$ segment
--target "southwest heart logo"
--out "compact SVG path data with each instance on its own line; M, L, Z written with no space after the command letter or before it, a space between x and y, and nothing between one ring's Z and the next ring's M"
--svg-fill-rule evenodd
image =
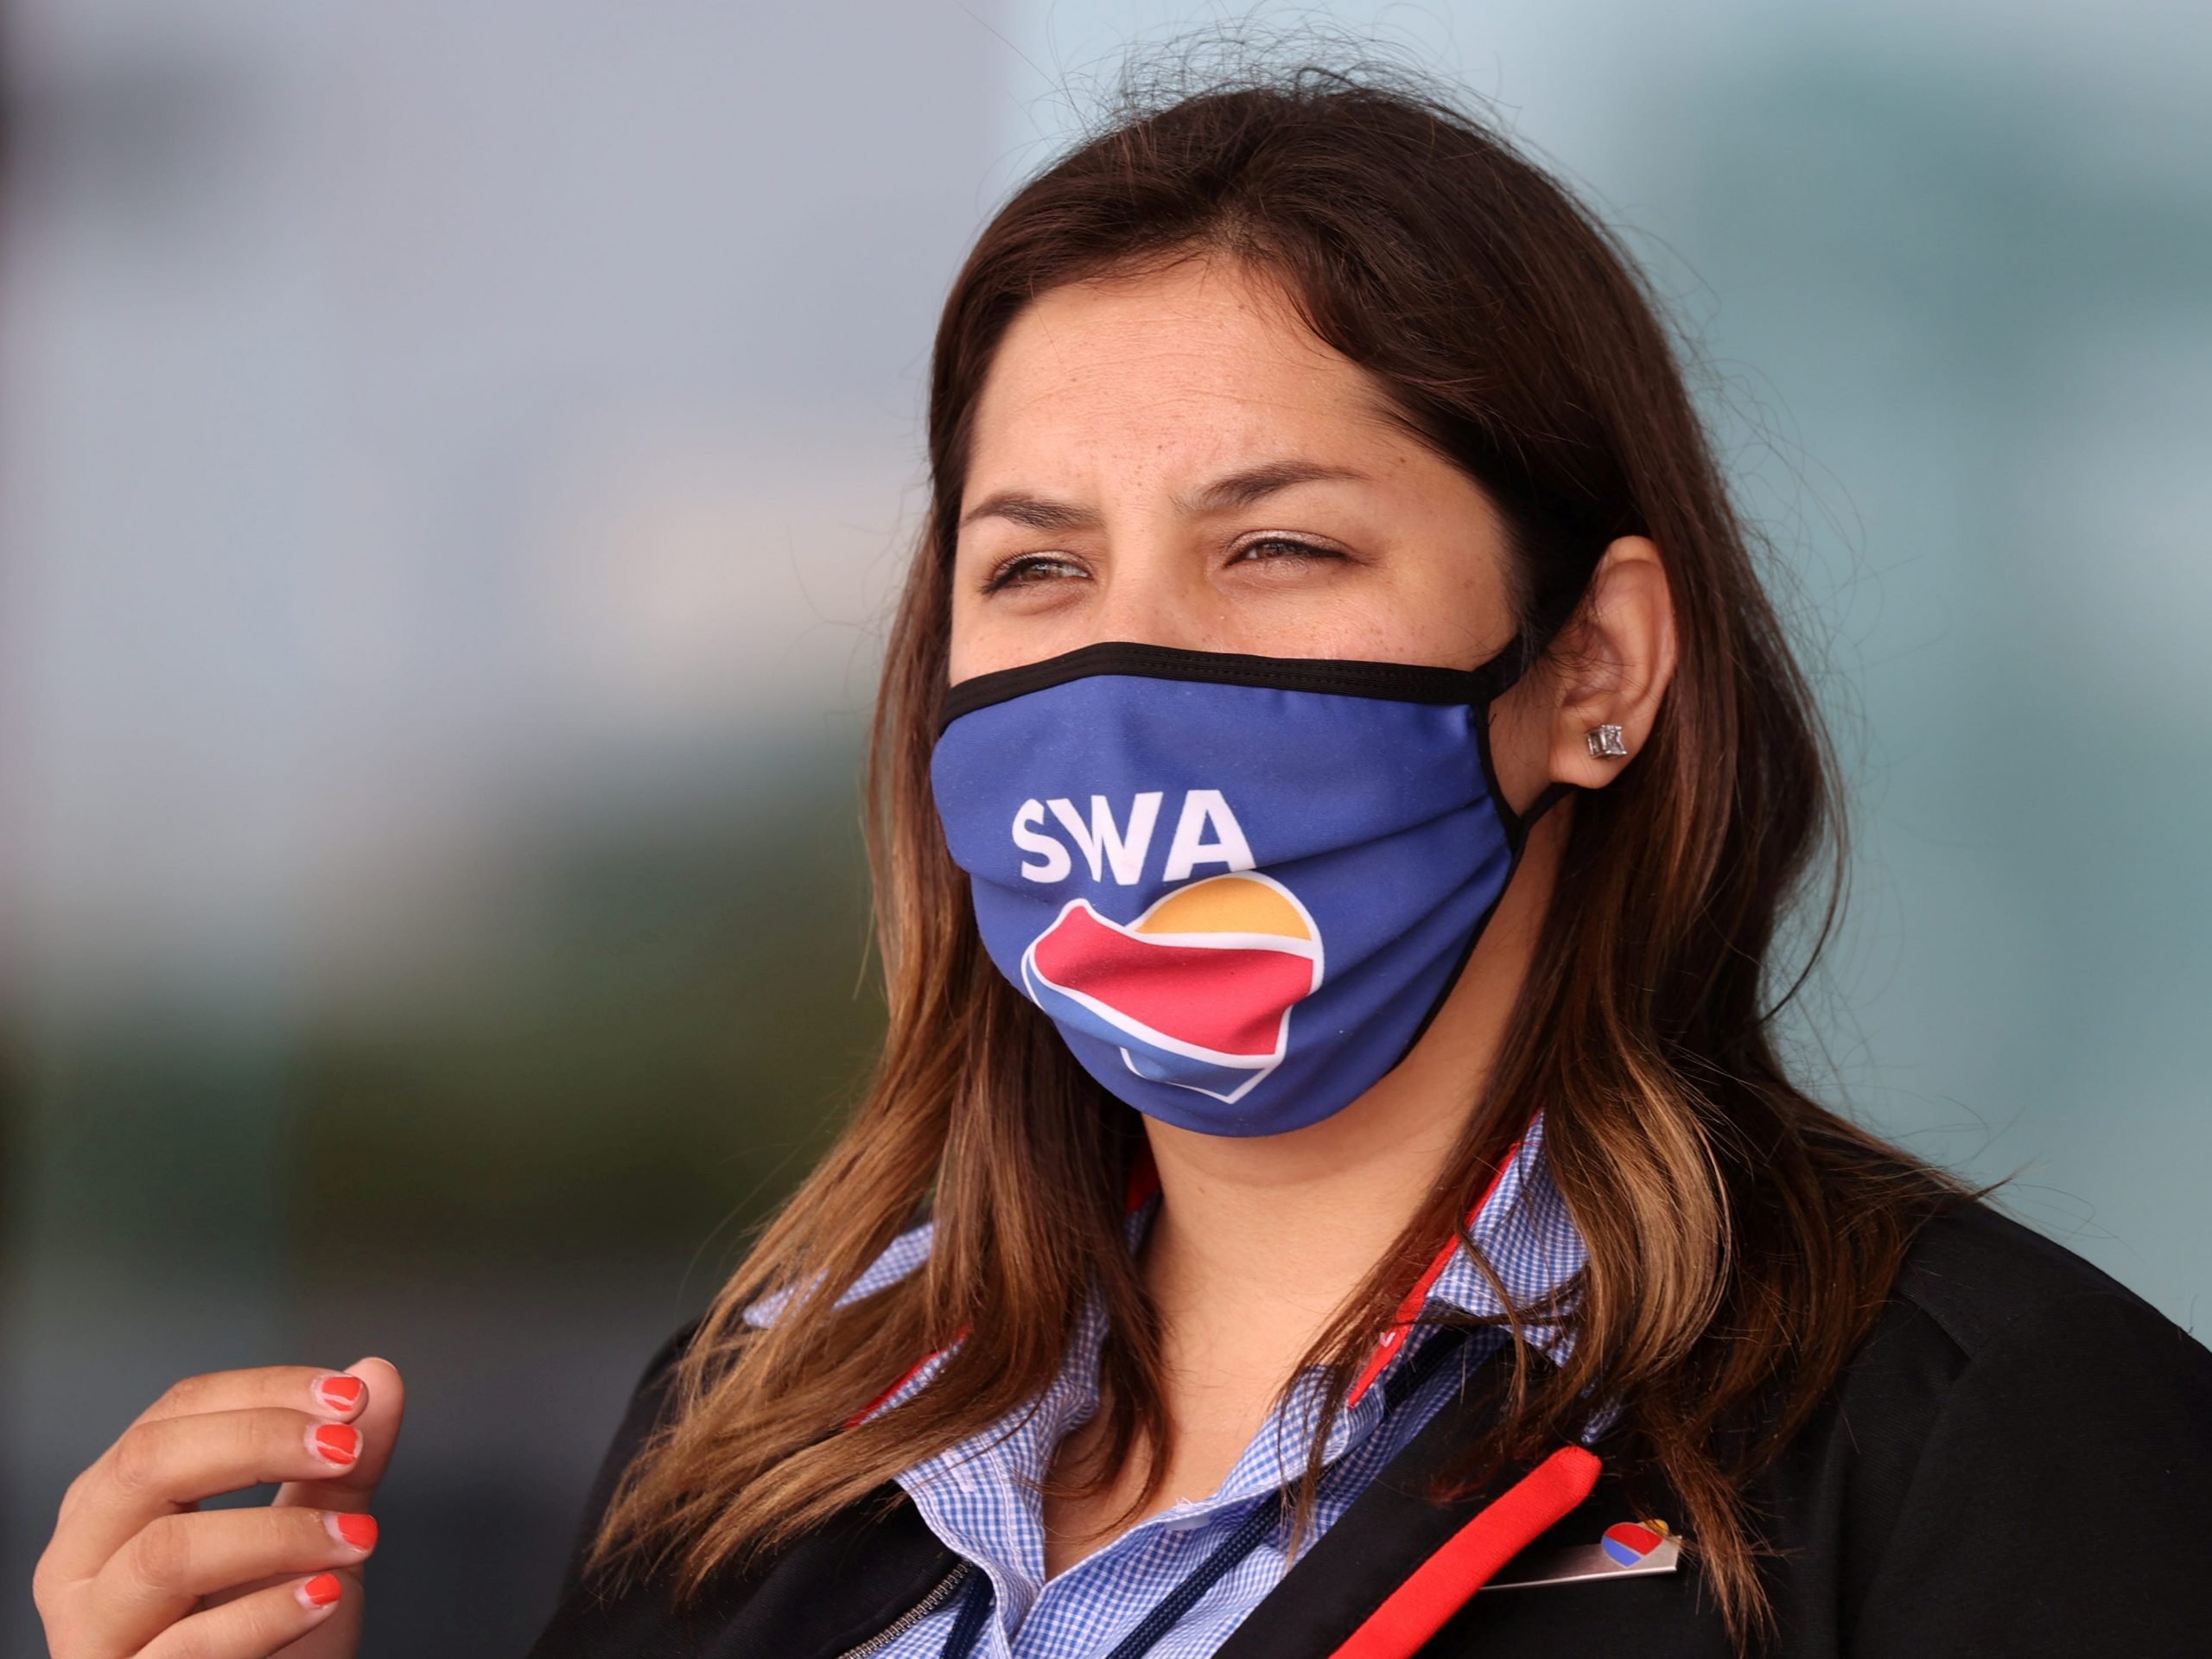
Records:
M1269 876L1247 870L1194 881L1168 893L1126 926L1102 916L1083 898L1071 901L1023 954L1022 977L1033 1000L1053 1017L1117 1046L1130 1071L1141 1077L1235 1103L1275 1069L1286 1055L1291 1009L1322 983L1321 936L1310 913L1287 888Z
M1638 1565L1667 1541L1667 1529L1662 1523L1620 1522L1607 1529L1602 1535L1601 1543L1606 1557L1618 1567L1632 1567Z

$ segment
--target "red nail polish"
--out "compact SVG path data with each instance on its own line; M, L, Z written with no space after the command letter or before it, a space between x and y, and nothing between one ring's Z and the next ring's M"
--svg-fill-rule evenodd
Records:
M359 1431L349 1425L327 1424L315 1427L309 1438L315 1453L327 1462L340 1465L351 1465L358 1459L360 1445Z
M340 1375L321 1378L314 1384L314 1390L320 1402L325 1409L339 1414L349 1413L359 1407L365 1394L365 1385L360 1378Z
M297 1592L303 1603L311 1608L327 1607L338 1600L342 1593L341 1581L334 1573L325 1572L308 1580L300 1586Z
M343 1541L357 1549L366 1550L373 1547L378 1536L378 1525L372 1516L365 1514L340 1513L333 1516L334 1527Z

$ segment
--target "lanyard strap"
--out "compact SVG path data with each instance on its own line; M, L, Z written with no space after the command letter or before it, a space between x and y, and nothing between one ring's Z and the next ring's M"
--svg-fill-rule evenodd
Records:
M1202 1598L1274 1531L1291 1505L1291 1488L1286 1484L1260 1503L1109 1651L1105 1659L1141 1659ZM1413 1396L1447 1356L1462 1347L1468 1328L1449 1325L1438 1331L1407 1364L1401 1389L1395 1390L1382 1419L1371 1433L1380 1433L1392 1413ZM969 1659L984 1624L992 1595L988 1573L976 1572L942 1649L940 1659Z
M1269 1501L1261 1503L1217 1548L1160 1601L1110 1652L1107 1659L1141 1659L1199 1599L1274 1531L1290 1503L1287 1486L1277 1490Z
M942 1650L942 1659L968 1659L986 1621L992 1599L988 1574L972 1566L956 1617Z

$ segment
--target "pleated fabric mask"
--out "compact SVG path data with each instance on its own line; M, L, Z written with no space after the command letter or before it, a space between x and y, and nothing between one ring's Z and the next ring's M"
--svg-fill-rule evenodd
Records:
M1287 659L1107 642L951 686L931 760L932 792L953 858L968 874L982 943L1001 973L1052 1019L1076 1058L1108 1091L1145 1114L1199 1133L1245 1136L1284 1133L1322 1120L1351 1103L1404 1058L1441 1005L1504 894L1532 823L1568 786L1552 784L1523 817L1500 793L1491 749L1490 707L1516 678L1512 648L1472 670L1332 659Z

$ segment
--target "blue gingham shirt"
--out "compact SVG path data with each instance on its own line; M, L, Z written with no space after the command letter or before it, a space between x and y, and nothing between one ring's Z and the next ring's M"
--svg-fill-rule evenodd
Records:
M974 1649L975 1659L1093 1659L1108 1652L1259 1506L1300 1478L1322 1399L1319 1373L1302 1372L1211 1496L1182 1501L1140 1522L1048 1581L1039 1484L1062 1438L1097 1408L1096 1363L1107 1326L1096 1298L1084 1309L1064 1364L1033 1410L1020 1411L896 1477L944 1544L988 1576L990 1613ZM1517 1307L1537 1301L1581 1268L1586 1252L1548 1171L1539 1113L1470 1231ZM1400 1345L1363 1395L1330 1423L1316 1510L1300 1553L1314 1541L1458 1389L1462 1366L1443 1364L1401 1400L1408 1356L1421 1346L1421 1334ZM1287 1518L1186 1611L1151 1650L1152 1659L1196 1659L1212 1654L1292 1567ZM1427 1300L1488 1318L1504 1313L1491 1286L1462 1246L1435 1280ZM897 1238L840 1300L869 1295L913 1270L928 1255L931 1228L926 1223ZM937 1659L970 1585L880 1651L880 1659ZM926 1386L944 1357L934 1357L874 1409L887 1409ZM1532 1323L1523 1332L1555 1360L1566 1357L1567 1333ZM780 1310L781 1297L758 1303L747 1318L766 1324ZM1133 1242L1148 1221L1157 1198L1130 1217ZM1489 1352L1506 1340L1501 1334L1470 1353Z

